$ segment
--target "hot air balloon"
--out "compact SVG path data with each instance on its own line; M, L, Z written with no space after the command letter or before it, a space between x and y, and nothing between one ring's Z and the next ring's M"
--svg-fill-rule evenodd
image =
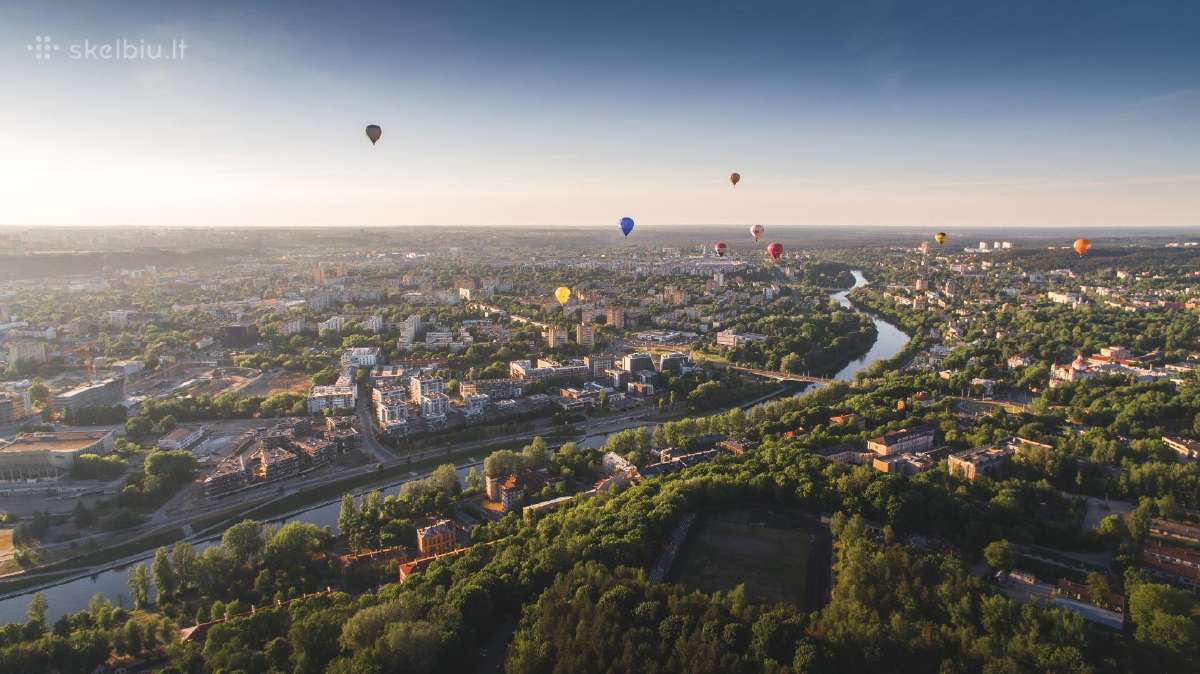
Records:
M725 255L727 248L727 244L723 242L718 242L714 244L714 250L719 257L723 257Z
M761 225L753 225L750 229L750 231L755 240L755 241L759 241L766 229Z
M1085 238L1081 238L1074 241L1073 247L1076 253L1081 257L1088 252L1092 244L1090 240Z
M627 238L633 229L635 224L633 219L629 217L623 217L620 221L620 228L623 233Z
M740 174L736 172L732 172L729 178L732 185L735 186L737 185L741 178Z
M767 253L773 261L779 259L783 252L783 248L782 244L775 242L771 242L767 247Z
M555 291L554 296L561 305L566 305L571 296L571 290L565 286L560 286Z
M373 146L381 137L382 133L381 127L377 125L371 124L366 127L366 134Z
M937 232L934 236L935 241L939 246L943 245L947 238L946 232Z

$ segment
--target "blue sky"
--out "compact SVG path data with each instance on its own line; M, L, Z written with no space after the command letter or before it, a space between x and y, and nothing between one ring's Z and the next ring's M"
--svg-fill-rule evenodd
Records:
M779 225L1116 226L1200 224L1200 2L1124 2L535 2L531 0L349 3L9 2L0 11L0 157L0 224L282 225L607 225L630 213L642 224L766 223ZM118 41L188 45L182 61L73 59L72 47ZM39 61L28 47L47 34L60 50ZM371 148L361 129L373 121L385 129L379 145ZM724 180L734 169L745 177L735 191Z

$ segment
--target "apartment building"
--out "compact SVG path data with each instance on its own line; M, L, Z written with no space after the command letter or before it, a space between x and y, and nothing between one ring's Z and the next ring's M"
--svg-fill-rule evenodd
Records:
M357 392L357 387L353 385L314 386L309 395L308 402L308 408L309 414L318 414L327 409L352 409L356 406Z
M951 454L948 459L948 467L951 474L973 481L981 476L995 474L1006 466L1014 452L1013 448L1009 446L996 446L994 447L979 447Z
M52 400L52 407L59 411L74 411L90 407L110 406L119 404L125 399L125 380L121 378L113 378L106 380L84 384L57 395Z
M867 441L867 449L880 456L885 456L926 451L932 448L936 437L936 429L931 426L924 425L916 427L887 432L882 435Z

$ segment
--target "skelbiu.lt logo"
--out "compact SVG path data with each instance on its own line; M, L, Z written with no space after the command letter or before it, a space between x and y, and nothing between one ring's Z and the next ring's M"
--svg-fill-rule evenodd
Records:
M163 60L182 60L185 56L189 45L184 39L176 39L169 41L154 41L122 39L97 42L89 39L68 43L64 46L56 42L48 35L38 35L26 48L39 60L50 60L60 49L69 60L123 61L144 60L152 61Z
M33 53L35 59L42 60L47 60L51 58L54 53L60 50L60 46L52 41L51 36L47 35L39 35L34 37L34 42L27 45L27 50Z

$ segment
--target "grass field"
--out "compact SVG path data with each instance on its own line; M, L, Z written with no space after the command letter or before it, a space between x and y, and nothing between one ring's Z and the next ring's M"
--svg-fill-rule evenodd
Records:
M795 517L786 511L764 508L751 508L707 514L693 526L672 572L672 580L693 588L709 592L730 590L743 583L748 596L757 601L794 603L804 608L808 566L814 541L811 533L798 527Z
M267 388L266 395L271 395L279 393L305 393L312 386L311 375L304 373L288 372L284 372L270 378Z
M13 529L0 529L0 573L10 573L19 570L19 567L14 560L15 548L13 544Z

